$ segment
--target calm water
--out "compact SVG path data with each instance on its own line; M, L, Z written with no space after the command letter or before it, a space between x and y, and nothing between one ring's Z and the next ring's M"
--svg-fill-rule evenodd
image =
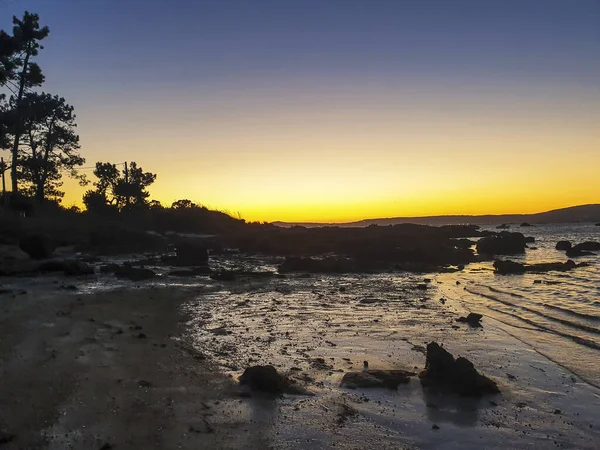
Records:
M494 275L491 262L470 265L462 273L438 277L441 290L451 298L461 302L469 309L490 316L504 324L506 330L512 333L558 363L564 365L596 385L600 385L600 307L600 255L576 258L577 262L590 262L589 266L562 273L556 272L507 276ZM536 242L528 245L538 249L528 249L524 255L505 258L525 263L536 263L567 260L565 253L555 250L556 241L569 239L573 244L591 240L600 241L600 227L592 225L547 225L512 229L536 238Z

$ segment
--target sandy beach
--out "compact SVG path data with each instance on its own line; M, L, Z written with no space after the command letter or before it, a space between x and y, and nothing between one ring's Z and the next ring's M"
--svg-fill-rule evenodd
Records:
M276 449L341 448L594 448L600 436L600 424L594 412L600 408L600 391L507 333L501 323L485 316L482 329L456 324L455 318L467 312L461 303L447 296L440 302L447 279L382 274L375 276L346 276L278 277L262 280L240 280L230 283L201 279L184 282L172 279L111 287L110 278L84 278L44 277L33 279L11 279L1 297L0 348L0 419L3 449L44 448L52 449L209 448L272 448ZM454 354L468 357L480 371L497 382L502 394L471 399L424 390L416 377L396 390L339 388L343 373L361 369L367 359L370 368L420 370L424 367L426 342L439 341ZM314 395L273 397L243 388L236 381L246 366L270 363Z

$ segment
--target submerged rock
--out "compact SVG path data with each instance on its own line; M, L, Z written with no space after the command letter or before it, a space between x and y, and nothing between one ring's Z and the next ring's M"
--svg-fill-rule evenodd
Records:
M558 241L555 247L556 250L564 251L569 250L572 246L571 242L566 240L560 240L562 241Z
M533 226L531 224L527 222L522 222L524 223L521 223L520 227L529 227Z
M538 273L542 273L552 271L557 271L564 272L580 267L588 266L586 263L582 263L578 264L571 260L567 260L565 263L560 262L542 263L528 265L519 263L509 260L496 260L493 265L495 270L495 273L503 275L512 274L523 274L527 272Z
M416 375L415 373L402 370L364 370L366 371L354 372L349 372L344 375L341 381L341 386L352 389L361 388L385 388L396 389L401 384L405 384L410 381L410 377Z
M56 247L49 237L42 235L28 235L19 239L19 248L33 259L45 259L51 257Z
M423 386L439 387L454 393L464 396L480 396L484 394L499 393L500 391L496 383L492 380L481 374L476 370L471 362L465 358L460 357L455 359L452 354L435 342L432 342L427 345L427 350L425 370L422 371L419 376Z

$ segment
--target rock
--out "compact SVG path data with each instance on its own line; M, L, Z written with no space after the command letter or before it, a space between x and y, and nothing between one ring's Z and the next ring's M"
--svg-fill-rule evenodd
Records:
M207 248L204 242L195 240L186 240L177 244L176 251L175 265L180 266L207 266L209 259Z
M246 368L244 372L239 379L241 384L247 385L254 390L270 393L283 393L289 385L289 380L279 374L275 368L271 365L267 365L265 366L254 366Z
M51 257L55 249L55 245L47 236L41 235L30 235L19 238L19 248L33 259L45 259Z
M454 359L453 355L447 351L434 341L427 345L426 363L425 368L419 375L422 385L426 387L430 386L442 388L452 393L456 393L463 396L480 396L484 394L496 393L500 392L496 383L478 372L470 361L461 357Z
M529 227L533 226L531 224L527 222L522 222L524 223L521 223L520 227Z
M401 384L405 384L410 381L410 377L416 375L415 373L402 370L364 370L366 371L354 372L349 372L344 375L341 381L341 386L352 389L361 388L385 388L396 389Z
M592 252L584 250L576 245L566 251L566 256L570 258L576 257L587 256L591 256L596 254Z
M44 262L38 267L38 271L43 272L62 272L68 276L72 276L89 275L94 273L93 267L83 262L75 260L53 260Z
M502 224L498 226L497 225L496 229L509 229L510 227L510 225L506 224Z
M522 274L526 272L525 265L509 260L496 260L493 264L494 270L495 268L495 273L502 274L502 275L509 274Z
M572 246L571 242L570 242L566 240L562 240L557 242L556 247L555 245L556 250L564 251L569 250Z
M221 270L221 271L214 273L209 277L212 279L218 281L234 281L236 278L235 272L226 270Z
M143 268L138 268L132 267L127 264L122 265L114 273L117 278L126 279L133 281L140 281L150 279L156 276L156 275L152 270Z
M525 237L525 242L528 243L534 243L535 241L535 237L530 236L526 236L528 237Z
M457 323L458 322L466 323L473 327L482 327L482 326L480 322L483 316L482 314L476 313L472 313L472 312L467 315L467 317L461 317L457 319Z
M114 263L110 263L100 267L100 269L99 269L101 273L113 273L119 269L119 265Z
M433 430L439 430L440 428L437 424L433 424L432 427Z
M524 253L526 246L526 239L524 235L520 233L502 232L496 235L481 238L477 244L477 252L481 255L503 255Z
M581 243L574 246L573 249L578 249L584 251L600 251L600 242L592 241L587 241L582 243Z
M600 226L600 223L596 223L595 226Z

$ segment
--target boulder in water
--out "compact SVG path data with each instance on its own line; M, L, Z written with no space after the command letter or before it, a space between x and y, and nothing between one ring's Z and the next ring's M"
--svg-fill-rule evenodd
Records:
M510 260L496 260L493 264L494 270L495 268L495 273L506 275L504 274L522 274L526 272L526 269L524 265Z
M566 240L562 240L557 242L556 247L555 245L556 250L564 251L569 250L572 246L571 242Z
M600 242L592 241L587 241L582 243L581 243L574 246L573 249L576 249L584 251L600 251Z
M484 237L479 240L477 244L477 250L480 255L504 255L524 253L526 246L526 238L522 233L510 232L501 232L495 235Z

